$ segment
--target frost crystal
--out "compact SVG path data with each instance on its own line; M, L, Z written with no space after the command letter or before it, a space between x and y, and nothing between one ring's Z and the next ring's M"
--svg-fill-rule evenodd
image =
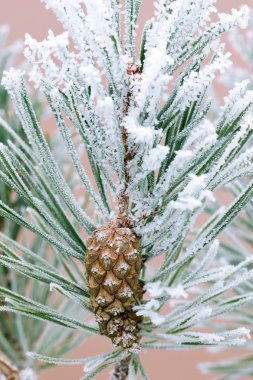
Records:
M253 92L248 90L249 81L238 82L225 99L216 116L209 113L212 101L208 97L208 89L218 74L227 72L232 62L220 36L233 27L246 28L249 10L245 6L227 15L219 13L215 0L157 0L153 17L145 23L139 57L135 51L138 13L141 8L140 0L106 0L43 0L47 7L53 10L66 31L58 36L50 31L44 41L38 42L27 34L25 44L25 55L31 66L29 79L43 91L66 148L71 181L66 176L43 132L25 86L23 72L14 69L4 73L2 82L14 101L17 113L28 140L27 144L20 139L14 144L11 139L0 145L0 180L25 200L26 214L17 212L0 200L0 216L7 217L38 235L64 258L65 273L72 276L68 280L36 266L24 255L17 265L15 256L0 255L0 259L25 275L29 272L80 306L89 311L89 295L96 294L93 308L101 311L99 321L104 334L112 333L116 345L126 345L133 352L143 349L180 349L213 346L225 347L243 344L248 330L221 327L224 313L231 313L253 301L252 286L242 293L236 291L253 278L252 262L245 260L231 264L219 259L224 244L219 245L219 236L253 197L253 148L249 143L253 126ZM90 326L44 307L27 303L10 292L2 297L14 308L26 314L47 318L63 325L90 333L98 331ZM87 361L88 378L94 377L105 367L116 363L128 355L123 348ZM73 258L84 261L86 244L82 238L97 233L97 241L91 243L86 268L91 277L84 280ZM225 207L219 207L217 191L224 186L231 188L236 184L239 190L234 200ZM129 365L131 378L137 378L142 368L136 354ZM130 319L133 323L125 324L127 312L143 317ZM112 231L115 227L119 235L114 241ZM103 225L110 232L98 232ZM158 257L160 265L153 265L153 260ZM13 138L14 132L3 123ZM85 202L79 203L80 192ZM114 335L119 327L122 335ZM115 287L115 297L109 292ZM112 272L111 279L108 274L108 266ZM124 314L119 306L124 304Z
M4 71L3 74L2 84L6 89L8 91L12 94L14 94L14 91L19 91L21 88L21 80L25 73L25 72L18 69L11 68L9 71Z
M105 285L112 286L117 284L118 283L114 280L110 278L108 279L106 279L104 283Z
M158 313L150 309L147 310L143 309L141 310L137 310L136 315L139 316L145 317L149 318L152 323L157 326L161 325L165 320L165 317L164 317Z
M180 194L177 201L171 201L171 207L178 210L189 210L193 211L196 208L201 207L203 200L207 199L211 201L216 201L211 191L207 190L202 190L205 188L205 184L206 176L204 175L198 177L194 175L190 175L191 179L189 183L186 187L184 191Z
M157 147L150 150L147 156L144 157L143 164L143 171L146 172L158 169L161 165L161 164L166 157L169 152L169 147L161 146L163 145L158 145Z
M230 15L219 13L219 17L226 29L228 28L236 22L240 28L244 29L248 26L249 16L249 8L245 5L243 6L242 6L240 10L232 9L232 14Z
M175 287L166 287L161 284L161 280L156 282L151 282L146 284L145 289L151 298L155 297L160 297L166 295L166 294L173 298L179 299L180 298L188 298L188 294L187 293L182 285L183 284L179 284Z
M203 89L211 84L215 78L217 72L223 73L232 63L229 59L232 54L228 53L224 54L221 47L212 63L211 63L198 72L191 71L188 77L184 79L183 84L179 91L175 100L179 107L182 111L191 104L192 101L197 99L203 92Z
M33 369L31 368L27 368L25 369L20 372L20 376L21 380L37 380L37 376Z
M154 141L156 134L154 128L150 127L145 127L139 124L137 120L134 115L129 115L124 119L125 127L130 137L135 143L140 144L144 143L151 145Z

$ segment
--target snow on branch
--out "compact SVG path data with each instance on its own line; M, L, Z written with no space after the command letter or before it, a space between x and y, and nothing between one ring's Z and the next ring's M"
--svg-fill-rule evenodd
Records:
M231 69L230 54L219 39L223 32L237 26L245 29L248 18L248 10L246 6L227 15L219 14L214 0L156 0L154 17L145 25L139 60L135 47L136 32L141 1L127 0L123 13L118 0L43 0L47 7L53 10L67 31L57 37L51 31L44 41L38 42L27 34L25 44L25 54L31 66L30 79L44 92L70 159L70 165L92 202L91 213L81 207L59 167L38 121L24 84L23 73L13 69L5 73L2 83L13 98L18 115L29 141L29 151L33 152L38 164L35 169L23 147L10 142L0 150L1 178L28 202L31 217L37 220L36 226L0 201L0 213L38 234L55 247L67 262L70 273L80 270L69 257L82 260L85 255L83 236L92 235L99 225L111 227L115 223L121 223L139 237L143 264L140 275L147 297L135 307L135 312L144 319L140 327L141 347L181 349L199 346L230 346L243 344L249 336L248 330L233 328L218 332L213 329L212 333L202 330L207 322L246 305L253 300L252 289L236 298L232 291L251 279L253 275L250 262L244 260L240 263L219 265L216 261L220 248L217 238L251 199L253 194L253 183L245 180L235 200L225 208L218 208L215 191L223 185L232 185L235 178L243 178L253 172L252 149L246 146L252 134L252 94L246 81L236 85L229 93L215 119L208 113L212 99L208 99L207 90L219 73ZM10 293L8 310L40 318L40 310L45 311L45 319L53 318L56 323L94 333L96 329L37 305L22 304L14 299L16 295ZM73 294L80 288L71 286L44 269L51 286L72 301L82 305L80 294ZM104 368L106 357L101 361L94 361L87 378L91 378ZM39 268L23 263L22 274L29 270L42 281ZM125 354L120 351L115 351L108 356L108 363L114 363ZM142 368L136 356L130 365L133 376ZM161 256L162 264L155 270L151 261L157 256ZM16 270L19 264L13 259L4 258L5 265L11 265ZM83 290L87 296L89 289L85 281ZM200 226L201 217L205 216L206 223ZM207 212L211 206L215 210L210 216Z

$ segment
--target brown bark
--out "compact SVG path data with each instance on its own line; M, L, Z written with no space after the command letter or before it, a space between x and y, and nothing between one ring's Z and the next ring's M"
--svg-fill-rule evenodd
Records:
M129 164L134 157L134 154L129 147L127 131L124 127L122 133L122 139L125 151L124 161L124 165L125 183L121 193L118 198L118 202L119 210L118 220L121 222L122 226L132 228L132 222L129 217L129 213L130 199L128 191L129 182L130 182L129 168ZM133 100L132 97L132 93L130 89L132 80L135 76L140 74L140 67L135 64L129 63L128 67L127 72L129 79L129 88L126 94L124 99L123 112L123 117L128 115L129 109Z
M114 371L112 375L112 380L126 380L129 372L129 365L131 358L131 356L126 357L128 358L122 360L117 364L116 365Z
M1 354L0 355L0 375L4 375L5 376L7 380L20 380L20 377L18 369L11 363L10 362L6 357Z

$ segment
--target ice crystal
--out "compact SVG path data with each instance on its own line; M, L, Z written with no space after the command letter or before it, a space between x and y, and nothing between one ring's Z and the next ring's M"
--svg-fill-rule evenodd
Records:
M167 294L168 295L173 298L187 298L188 296L187 292L183 288L182 284L178 284L175 288L171 287L166 287L162 285L161 281L156 281L158 282L151 282L146 284L145 289L151 298L156 297L160 297ZM154 302L154 300L153 300L149 302Z
M22 370L20 374L20 376L21 380L37 380L37 377L33 369L29 368L25 368L27 369Z
M220 38L223 33L236 26L245 28L248 17L247 6L226 15L218 13L214 0L156 0L154 17L147 21L144 28L140 56L136 57L135 46L138 14L142 1L126 0L123 13L118 0L43 0L47 7L53 10L67 32L56 37L51 31L45 41L37 42L27 34L25 54L31 65L30 78L44 93L54 116L67 150L79 189L86 189L91 206L88 212L81 207L53 155L34 112L20 71L12 70L4 75L3 83L13 98L19 118L29 140L29 155L26 147L9 144L0 148L1 179L22 196L29 207L29 219L9 208L0 200L0 213L38 234L55 248L67 263L66 271L72 275L72 269L79 270L72 258L83 260L85 255L83 236L91 235L100 225L125 227L139 239L138 253L143 256L143 269L139 271L146 294L143 301L137 299L134 311L141 319L139 348L191 349L201 345L225 347L245 342L247 330L233 329L210 333L203 332L203 324L252 301L252 293L234 299L232 290L253 277L253 271L249 262L243 261L234 265L214 265L220 247L217 238L253 195L253 182L244 182L236 199L226 207L218 208L215 196L217 189L253 172L253 150L245 147L252 133L252 115L253 97L247 82L238 83L228 94L216 118L211 118L209 112L211 102L206 93L218 74L228 70L231 65L230 56ZM82 289L73 279L68 283L46 272L46 277L39 274L37 267L33 275L50 284L63 295L88 309L88 288L85 280ZM41 318L42 313L62 325L79 328L89 333L98 332L92 327L48 310L36 315L37 306L19 303L11 293L6 295L12 306L17 302L18 309ZM88 362L89 378L96 376L105 366L116 363L125 353L118 350ZM127 252L127 237L123 236L112 242L108 236L101 234L99 242L102 246L105 240L128 261L136 252ZM136 355L130 364L130 374L136 375L141 366ZM98 277L107 276L96 261L92 271ZM121 265L122 275L129 270L129 278L135 280L128 264L123 261ZM116 306L110 313L118 321L121 312ZM153 268L151 260L160 255L161 265ZM126 344L133 339L131 330L122 337ZM121 289L123 295L133 297L127 286ZM101 293L98 299L101 305L107 300ZM109 278L104 282L108 286L114 286L113 280ZM32 156L36 162L36 171L30 162ZM214 212L207 217L209 207L214 207ZM204 214L207 223L199 224ZM94 246L94 255L102 249ZM216 22L211 17L217 12ZM98 260L107 260L106 254Z

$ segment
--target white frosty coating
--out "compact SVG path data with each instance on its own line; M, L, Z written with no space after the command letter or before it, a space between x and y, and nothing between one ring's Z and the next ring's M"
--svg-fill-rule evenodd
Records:
M224 333L224 335L229 335L231 337L240 336L246 340L250 340L251 338L251 333L249 329L244 327L240 327L240 328L234 330L230 332Z
M158 169L163 161L166 157L169 152L169 147L158 145L158 146L150 150L147 156L144 157L143 162L143 167L142 165L143 170L145 173L150 171Z
M210 14L216 12L213 0L203 3L199 0L193 2L180 0L168 3L161 0L155 3L156 13L156 18L152 22L152 26L148 26L147 37L147 50L145 63L142 77L141 90L138 95L138 102L141 111L145 103L151 116L150 120L154 120L153 114L158 104L157 95L161 95L164 89L171 77L167 75L165 70L169 68L185 49L187 45L189 49L190 44L194 42L195 35L200 28L205 26L207 21L210 20ZM177 101L181 109L184 107L196 96L200 87L209 83L213 78L214 72L219 69L223 70L229 64L227 55L218 54L215 65L213 64L208 65L200 73L200 77L194 72L194 78L190 76L186 88L188 85L189 97L184 95L180 98L181 102ZM233 11L233 14L226 17L221 14L221 21L222 27L225 31L233 25L238 25L245 26L248 20L247 7L243 7L241 11ZM196 86L190 85L193 78ZM155 68L150 71L150 67ZM194 18L195 22L191 23ZM192 94L193 98L189 99ZM180 21L184 18L184 22ZM202 79L205 82L201 83Z
M27 368L25 369L20 372L20 376L21 380L36 380L38 379L36 374L34 370L31 368Z
M120 292L121 295L125 297L131 297L133 295L133 291L130 289L132 288L126 287L123 289L124 290Z
M222 83L229 88L233 84L247 78L248 78L252 84L252 75L253 39L253 21L252 12L251 10L250 23L247 32L240 33L240 31L236 30L228 36L231 44L237 53L246 63L243 68L237 67L233 69L232 73L227 72L226 75L221 77ZM238 185L242 185L236 181L235 186L229 184L239 172L242 176L249 175L252 179L252 153L251 144L249 144L249 148L243 153L223 171L222 175L218 174L214 184L216 186L224 186L227 182L231 190L237 194L239 190ZM247 358L239 355L230 360L224 361L218 361L218 363L207 363L201 366L202 372L204 368L206 373L213 372L214 366L219 366L225 368L231 367L230 375L231 379L241 379L248 378L252 372L252 362L245 360ZM240 234L240 228L238 228L229 232L228 236L232 243L235 244L235 236ZM237 245L237 257L241 259L251 253L243 248L240 249ZM232 105L230 114L234 115L234 110L238 113L237 109L238 105L235 94L234 105ZM245 350L252 350L252 342L247 342L245 346ZM251 329L251 320L249 319L245 324ZM226 252L223 255L223 259L222 264L224 264ZM248 236L244 235L241 240L245 240ZM232 260L232 258L228 253L228 258ZM252 212L249 207L248 212ZM250 304L249 309L253 308ZM247 292L247 288L245 288L245 292ZM251 83L249 88L252 88Z
M64 33L59 36L55 36L50 32L47 39L41 42L34 41L28 34L26 37L26 46L25 53L32 66L30 77L36 84L42 86L45 92L49 92L54 102L54 106L60 113L62 108L66 109L64 102L57 89L63 91L65 95L72 96L74 90L77 103L81 102L82 106L79 112L83 113L85 111L88 123L92 125L86 132L93 142L89 148L93 150L98 144L99 150L94 155L100 165L108 159L114 171L123 162L119 162L120 149L119 132L116 130L118 122L115 116L113 100L105 94L101 79L102 73L93 63L87 55L84 55L79 52L70 52L68 49L68 33ZM91 95L88 98L84 91L89 87Z
M253 71L252 68L252 64L253 48L252 50L253 42L253 14L252 9L250 9L249 22L248 27L246 31L241 32L237 29L235 30L231 30L228 36L229 41L233 48L245 63L244 67L238 66L234 67L232 72L228 71L225 75L222 75L219 79L222 84L229 88L236 83L241 81L246 78L249 78L252 83L252 75Z
M215 199L211 191L205 189L206 175L197 176L191 175L190 177L191 179L189 183L185 188L185 190L181 193L176 201L172 201L170 204L171 207L178 210L188 210L192 211L196 208L201 207L204 200L207 199L210 201L214 202Z
M229 53L224 54L222 47L221 47L213 61L198 72L191 71L188 77L184 80L183 84L178 92L175 102L181 110L183 110L190 105L192 101L196 100L203 90L203 88L208 87L212 83L215 78L217 72L224 73L229 67L232 63L229 58L230 58L231 54Z
M180 326L180 323L184 321L186 317L186 313L187 314L189 319L187 323L188 325L192 325L201 323L211 317L213 310L210 306L205 306L201 305L188 311L188 313L183 312L181 313L179 312L177 316L177 320L176 321L173 317L171 323L170 320L171 317L170 312L166 317L166 318L168 325L172 327L170 328L175 328ZM173 312L172 310L172 314L173 316ZM176 314L176 309L175 312Z
M191 164L196 156L215 145L217 139L217 135L215 125L205 118L204 120L193 129L185 143L183 149L176 152L176 156L165 174L156 188L155 194L151 199L147 199L147 204L145 205L142 198L140 201L140 212L146 208L149 210L153 208L153 202L156 203L163 195L166 190L184 171L187 166ZM199 205L200 200L189 199L189 203L185 200L180 204L181 208L186 207L186 211L188 207L184 205L191 204L190 200L192 200L192 206L194 209L196 201ZM204 189L201 195L202 203L207 198L212 198L210 192L205 192ZM136 176L135 181L142 177L142 172Z
M38 43L28 36L26 40L27 47L26 51L35 71L39 69L35 57L38 53L47 75L43 75L43 84L46 80L51 87L55 80L73 76L63 83L66 95L72 90L73 84L80 82L80 75L86 86L91 84L91 99L96 99L94 106L98 117L95 123L97 127L105 122L107 130L93 137L94 147L98 144L101 138L101 144L95 154L101 163L105 156L113 167L121 154L122 148L114 130L117 121L114 117L117 110L112 107L115 99L104 96L100 78L101 74L93 63L91 51L98 46L102 49L110 45L108 38L112 35L117 39L114 28L112 8L106 0L96 0L95 4L88 0L73 2L62 0L52 1L48 0L44 2L53 9L66 27L82 52L80 55L68 52L64 49L68 44L66 32L57 38L50 32L48 40ZM150 123L154 122L155 110L161 95L161 89L166 82L166 71L174 62L177 54L181 54L186 43L190 43L200 26L204 27L210 18L210 14L216 11L213 1L209 1L203 6L202 2L176 1L170 4L160 1L156 5L156 17L151 28L147 34L147 53L144 68L140 81L140 89L136 93L137 106L139 98L147 108L149 117L142 126L138 120L141 109L140 104L128 115L125 124L130 136L138 144L145 144L151 147L157 136ZM205 86L213 77L216 66L220 69L224 67L222 49L221 47L215 60L203 68L197 75L203 75L200 79ZM180 107L186 107L180 99L180 90L184 93L183 99L187 103L186 88L187 86L192 101L191 75L195 75L192 71L189 77L185 79L179 90L175 101L180 103ZM162 161L154 147L154 152L146 151L144 167L147 167L147 158L153 157L151 163L153 167L159 168ZM115 51L108 56L116 58L116 63L109 67L118 74L122 67L126 65L127 59L123 54L120 58L122 65L115 56ZM229 25L240 23L245 17L246 9L229 16ZM65 55L61 68L57 67L55 62L49 58L52 53L58 56ZM60 102L57 90L52 88L52 96ZM81 4L85 4L88 11L87 15L83 15ZM154 98L148 100L143 94L143 89ZM194 89L199 93L197 83L194 77ZM132 167L131 172L133 176L140 179L140 176L136 177L136 172ZM148 80L156 86L151 88L147 84ZM85 61L78 64L74 62L81 59ZM85 36L85 42L80 40L81 35ZM228 29L228 20L223 21ZM150 71L156 80L150 78ZM107 142L107 151L105 147L104 138ZM82 54L85 49L90 54ZM90 115L90 119L94 121L94 115ZM117 147L113 153L111 146ZM170 48L175 57L171 57ZM178 23L183 18L186 22ZM101 56L101 51L94 53ZM163 59L156 54L163 54ZM78 66L79 73L74 72ZM169 48L165 41L172 45ZM102 154L97 153L103 148ZM90 43L94 39L97 43ZM43 73L39 73L40 80ZM83 22L82 27L80 22L81 18ZM195 23L191 23L194 17ZM94 25L99 25L95 29Z
M169 50L173 55L171 59L177 58L178 54L182 51L183 47L191 38L199 28L200 23L202 26L211 13L215 11L215 9L212 5L215 1L209 1L203 7L199 0L195 1L194 3L189 1L176 1L168 3L162 0L155 2L156 14L156 18L152 25L152 29L148 34L147 43L150 54L152 57L152 47L160 46L166 40L169 44ZM184 23L179 22L183 17ZM190 20L195 19L194 23Z
M227 166L222 173L223 174L218 173L214 182L216 188L217 187L224 186L228 183L233 182L231 181L235 178L239 178L239 176L247 176L252 175L253 167L253 148L249 148L244 152L236 159Z
M242 121L240 130L236 133L232 141L227 147L223 154L214 167L214 168L209 174L209 178L214 178L225 165L228 158L231 154L238 146L241 140L245 138L253 128L253 119L252 115L246 115ZM240 173L237 173L237 174L239 178ZM252 95L253 97L253 92ZM251 103L251 98L250 101Z
M98 359L95 361L91 361L88 363L84 365L83 370L86 373L88 373L94 370L98 365L103 363L104 361L104 359Z
M105 285L112 286L117 284L117 281L116 281L111 278L109 278L105 280L104 283Z
M120 265L120 269L125 270L127 270L131 267L126 263L121 263Z
M83 54L82 55L92 61L92 51L98 60L98 63L105 67L109 76L113 75L115 85L120 91L122 82L125 76L125 67L122 55L116 52L114 42L115 42L117 46L117 50L121 53L121 49L115 24L113 17L113 12L109 2L106 0L94 0L96 1L84 0L79 2L73 3L67 0L44 0L47 6L53 10L66 29L68 29L75 43ZM81 4L89 11L85 15ZM112 36L115 37L113 41Z
M109 260L111 257L109 252L105 252L102 254L102 258L105 260Z
M206 343L212 345L216 345L217 343L221 343L221 347L223 342L225 343L225 341L231 339L231 340L236 339L236 338L241 340L241 344L247 340L245 339L250 339L250 334L248 329L243 328L239 328L230 331L218 333L195 332L189 332L182 334L177 335L179 336L171 336L170 340L174 340L180 343L187 342L185 341L197 342L201 341L202 343Z
M152 298L161 297L165 295L169 295L172 298L177 298L175 299L182 298L188 298L188 295L181 284L179 284L175 287L167 287L162 285L161 281L156 281L158 282L152 282L148 283L145 285L145 289L150 296Z
M9 71L4 71L3 74L2 82L1 83L9 93L13 94L15 92L13 91L18 91L20 90L21 82L22 79L25 73L25 72L18 69L11 68Z
M180 155L187 155L187 152L191 152L195 154L202 149L208 149L208 148L213 146L217 141L217 137L216 127L211 121L206 118L205 118L202 123L199 124L197 130L194 129L190 134L184 146L184 150L177 153Z
M63 287L55 283L50 283L50 284L49 288L51 292L55 290L65 291L63 290L65 289L61 288Z
M110 200L101 198L117 194L124 188L124 147L122 143L122 126L128 131L129 146L134 157L129 164L130 181L128 189L136 232L141 233L143 246L149 259L156 255L164 254L165 261L146 285L147 293L152 299L137 307L136 311L162 330L196 327L223 309L220 292L231 289L239 283L230 279L237 271L247 279L253 274L236 267L209 268L217 252L218 242L213 244L199 267L195 260L181 276L181 284L170 287L163 286L162 280L168 279L167 283L207 245L213 238L206 237L201 229L199 237L195 228L196 219L207 200L214 200L212 193L224 174L228 180L232 180L232 173L240 169L241 174L251 170L251 154L249 150L227 165L228 160L250 130L251 119L246 116L240 120L230 139L219 137L221 129L235 125L239 115L252 105L252 93L246 91L246 84L239 85L228 96L218 121L209 122L207 114L208 106L205 102L205 90L220 70L226 70L229 65L229 53L225 53L219 39L220 34L234 25L246 26L247 10L235 11L229 16L220 15L220 22L212 23L212 13L216 13L215 0L158 0L155 4L155 16L146 26L145 62L135 62L131 50L134 44L129 32L125 46L120 45L117 21L117 9L111 6L117 1L105 0L44 0L48 7L52 8L68 32L56 37L51 31L46 41L38 42L26 36L26 55L32 66L30 77L44 91L52 106L60 130L76 169L85 187L101 211L98 220L103 224L105 215L113 215L106 202L110 205ZM31 138L31 147L39 146L41 163L46 162L49 154L41 142L42 138L24 107L22 87L22 73L15 71L5 75L3 82L12 95ZM175 346L191 339L195 342L225 345L241 342L240 331L233 335L175 334ZM92 164L99 173L94 176L98 186L93 187L89 181L79 157L85 147L93 160ZM160 309L171 300L176 300L169 315L161 315ZM46 165L44 172L47 181L47 171L51 170L50 181L54 183L55 165ZM75 245L67 233L61 232L58 240ZM72 199L67 205L72 213L78 209ZM126 74L130 64L139 72L135 75ZM203 169L202 165L212 155L216 156ZM130 94L130 98L127 111L123 100ZM54 283L50 285L51 290L55 288L67 292ZM61 192L62 184L59 180L56 194ZM226 215L224 209L220 215L215 215L219 220ZM79 150L74 146L77 133ZM92 225L88 231L88 235L97 227ZM169 334L164 334L166 342L170 341ZM125 334L124 338L127 342L132 336ZM218 149L223 147L224 151L216 155ZM129 295L129 289L125 288L123 293ZM102 189L95 193L102 182ZM107 286L114 284L108 279ZM212 224L217 228L214 217ZM73 216L79 222L83 219ZM194 298L187 298L189 292ZM115 316L120 311L115 308ZM72 41L68 43L68 34ZM128 269L124 263L122 269Z
M183 218L182 211L194 210L201 206L207 200L214 200L212 193L206 187L205 182L208 183L208 178L204 181L205 177L193 176L189 175L190 187L185 186L179 194L176 200L169 203L168 207L163 216L151 223L146 231L157 231L157 240L160 239L161 229L166 233L166 228L169 232L169 225L171 230L171 234L164 235L164 242L160 241L160 250L165 249L182 236L182 229L190 228L192 225ZM166 190L180 175L185 179L184 171L187 166L191 164L195 158L199 153L205 160L205 150L215 146L217 139L216 127L205 118L202 123L193 129L182 150L176 152L176 156L162 179L158 185L152 198L149 197L146 204L140 199L140 210L152 210L153 204L156 206ZM199 190L195 189L193 184L199 184ZM180 217L178 217L179 214L175 214L173 210L180 212ZM154 236L153 241L155 241L156 237ZM194 223L194 217L191 222ZM203 184L199 183L203 180ZM143 232L145 232L145 226Z
M212 242L207 252L199 262L197 266L183 281L184 285L189 283L191 280L194 281L198 275L203 273L206 270L208 273L210 264L214 261L218 253L219 247L219 240L217 239ZM222 270L222 278L224 277L224 273ZM224 268L219 268L222 269Z
M145 127L139 124L135 115L133 114L129 114L131 115L126 116L124 120L124 125L129 135L129 136L135 143L140 144L144 143L150 145L150 147L153 143L157 134L156 133L153 127Z
M253 102L253 96L252 91L247 91L247 87L249 83L248 79L236 84L233 89L229 91L229 95L225 99L224 106L221 113L217 123L219 125L223 124L228 125L244 110Z
M100 273L99 269L94 267L93 267L91 271L94 273Z
M219 13L219 17L225 27L227 28L236 21L237 21L238 25L241 29L243 29L247 28L249 19L249 7L245 5L243 6L242 6L240 10L232 9L232 13L233 14L229 15L223 13Z
M221 342L225 340L225 337L221 335L213 333L197 333L191 332L186 335L186 337L197 341L199 340L204 343L212 344ZM187 339L183 337L182 340L182 342Z
M114 113L114 109L113 100L111 97L108 96L98 100L97 108L100 112L100 114L104 116L105 119L112 118ZM107 121L108 123L108 120Z
M136 315L139 316L141 316L149 318L154 325L158 326L162 324L165 320L165 317L156 312L152 310L147 310L144 309L136 311Z
M106 302L106 298L104 296L100 295L97 297L97 301L99 305L100 304L102 305Z
M84 65L81 64L79 67L79 74L83 77L84 81L87 85L94 86L95 84L95 88L98 90L100 90L101 84L101 76L99 72L94 66L90 64Z
M25 35L25 44L26 48L24 52L27 59L32 63L32 67L30 71L30 79L35 83L36 87L39 87L43 78L43 75L45 75L49 78L47 79L52 81L51 86L57 84L61 81L65 73L66 66L63 65L60 71L59 65L51 58L54 57L63 62L68 48L69 41L69 37L67 31L57 36L55 36L53 32L49 30L47 39L39 42L34 39L28 34ZM37 65L35 60L36 56L40 58L40 63L43 74L39 69Z
M148 108L149 113L153 115L153 112L155 112L157 103L161 97L161 95L168 84L172 77L168 75L162 73L164 68L168 65L172 65L174 61L166 52L166 42L163 40L159 40L159 45L150 49L146 60L144 70L141 78L140 90L137 96L137 100L139 108L142 110L147 100L148 94L152 93L152 98L149 99L150 103L156 105L152 108L150 105Z
M157 326L162 324L165 320L165 317L157 312L158 308L159 310L160 305L159 301L158 301L154 299L149 301L144 304L139 306L135 306L134 309L136 313L137 316L140 316L149 318L153 324Z

